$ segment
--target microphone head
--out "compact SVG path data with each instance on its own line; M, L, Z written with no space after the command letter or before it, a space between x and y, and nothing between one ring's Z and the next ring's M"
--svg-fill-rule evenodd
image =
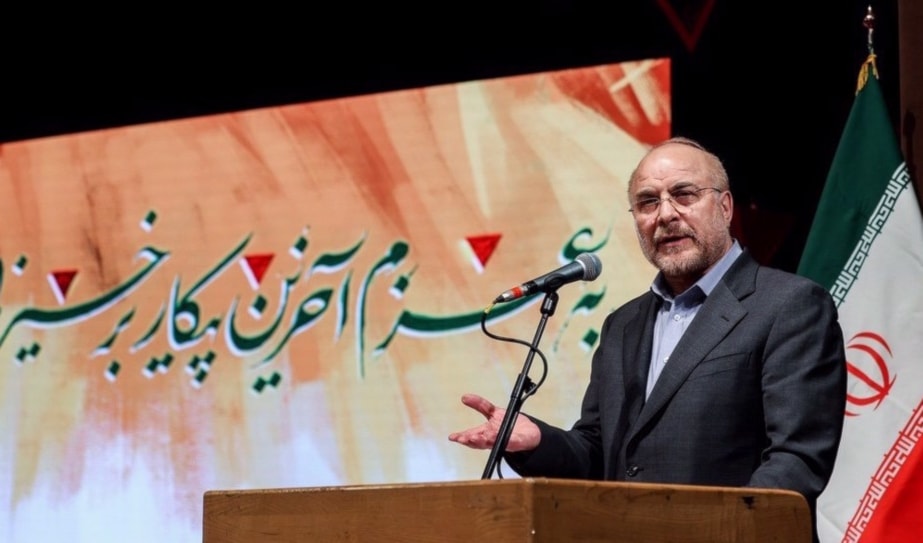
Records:
M600 275L602 267L601 262L597 255L590 253L582 253L577 256L575 260L581 264L584 270L584 273L582 279L585 281L593 281Z

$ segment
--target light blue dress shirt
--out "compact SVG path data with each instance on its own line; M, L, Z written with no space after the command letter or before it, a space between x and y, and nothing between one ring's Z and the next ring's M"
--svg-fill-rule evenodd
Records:
M662 299L662 303L655 320L652 355L648 377L645 398L649 397L658 378L668 362L675 347L708 296L729 268L743 251L736 239L729 251L698 281L684 292L674 297L670 292L661 272L657 274L651 287L652 292Z

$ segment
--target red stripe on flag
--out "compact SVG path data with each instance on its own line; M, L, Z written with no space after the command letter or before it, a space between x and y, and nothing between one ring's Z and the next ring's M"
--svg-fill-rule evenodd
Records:
M861 505L849 523L843 537L843 542L894 543L919 543L923 529L923 448L919 444L923 431L923 401L921 401L885 457L875 474L861 501Z

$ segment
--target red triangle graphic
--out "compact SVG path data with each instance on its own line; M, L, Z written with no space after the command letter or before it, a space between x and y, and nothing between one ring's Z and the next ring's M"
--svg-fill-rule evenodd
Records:
M479 262L482 267L486 266L487 261L490 259L502 236L501 234L482 234L484 235L470 236L466 237L466 240L473 251Z
M63 303L67 296L70 287L77 273L77 269L71 269L69 270L58 270L50 272L50 277L52 284L56 291L55 294L61 304Z
M265 253L261 254L245 255L244 260L246 267L245 271L249 271L249 274L257 285L261 284L263 278L270 264L274 257L274 254L270 253Z
M691 6L686 2L682 2L683 8L682 18L670 0L657 0L657 4L665 14L667 18L684 43L688 51L693 51L701 35L705 25L715 4L715 0L705 0L701 2L694 2ZM688 21L692 25L687 25Z

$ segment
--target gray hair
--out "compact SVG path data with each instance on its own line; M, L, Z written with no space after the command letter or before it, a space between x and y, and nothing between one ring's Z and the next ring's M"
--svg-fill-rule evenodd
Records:
M714 187L724 191L729 191L730 189L728 174L721 160L714 154L707 149L700 143L692 139L685 137L677 136L668 139L656 144L647 151L645 157L655 150L669 144L676 144L685 145L696 149L702 152L706 160L708 172ZM629 190L633 185L638 172L637 166L629 178ZM638 165L643 162L643 158Z

